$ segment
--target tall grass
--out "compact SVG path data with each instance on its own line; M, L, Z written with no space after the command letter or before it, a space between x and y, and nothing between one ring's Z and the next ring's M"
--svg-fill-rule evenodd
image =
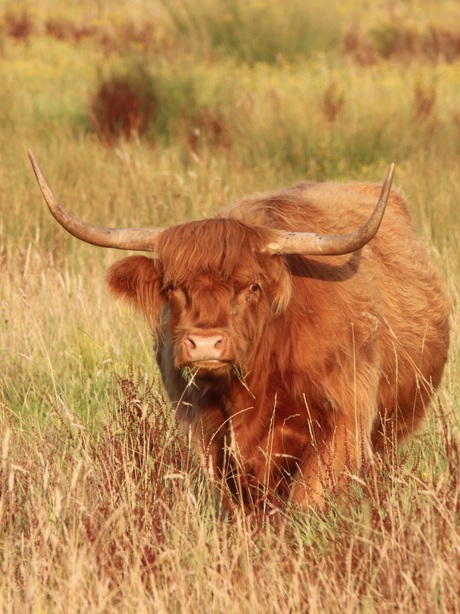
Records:
M284 6L276 3L262 0L225 0L217 4L214 0L206 0L198 5L188 0L176 0L163 3L175 28L181 37L185 39L193 52L201 54L204 48L210 53L214 52L221 56L230 56L248 63L266 62L273 63L279 59L294 60L301 56L308 57L329 50L339 43L340 33L340 23L334 17L340 9L340 4L334 1L322 6L315 2L294 0Z
M457 530L459 498L459 443L443 412L437 412L438 426L409 454L386 465L378 458L341 505L330 504L326 517L313 512L296 517L282 516L275 527L241 517L229 526L217 518L204 479L192 469L186 440L180 440L171 421L170 409L153 385L132 373L121 381L112 399L111 414L93 436L64 403L50 414L46 423L34 424L26 434L5 414L3 418L2 463L2 578L0 586L4 610L101 610L171 611L188 609L210 611L314 611L356 610L455 611L460 586L457 566L460 544Z
M403 30L449 32L459 4L443 0L431 25L425 2L382 7L363 1L344 2L334 14L316 9L317 4L293 2L281 16L276 2L224 2L233 19L223 19L222 3L212 0L201 3L64 2L42 2L17 2L17 14L31 26L13 33L11 13L2 20L0 73L4 89L0 105L0 518L0 609L5 612L72 611L336 612L457 611L460 594L459 483L459 227L459 79L457 66L442 52L434 59L417 48L394 46L385 55L376 45L376 24ZM381 181L390 161L397 161L396 183L407 199L418 230L443 274L453 303L451 351L443 385L424 431L390 461L378 458L357 478L344 501L330 501L327 512L283 510L276 518L236 518L232 524L220 520L206 481L192 458L187 437L176 432L172 410L162 393L147 327L133 313L112 303L104 287L104 270L121 254L84 245L68 236L46 212L25 154L32 147L59 199L80 217L102 225L161 225L210 214L244 194L276 188L299 179ZM158 105L145 132L133 130L114 139L101 138L92 121L92 105L103 80L140 64L151 79Z

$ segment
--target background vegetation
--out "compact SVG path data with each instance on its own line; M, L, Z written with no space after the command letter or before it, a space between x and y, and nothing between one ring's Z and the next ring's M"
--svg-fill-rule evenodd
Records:
M455 0L428 1L310 0L201 0L138 1L128 0L18 0L4 4L0 18L0 437L0 609L5 612L142 611L252 612L456 612L460 598L459 305L460 255L460 4ZM62 232L45 209L26 157L31 146L59 198L78 216L105 225L159 225L209 214L244 194L280 187L296 180L382 180L390 161L397 162L396 182L408 200L417 227L444 276L453 303L451 355L442 389L425 430L391 462L376 460L340 507L332 502L326 514L286 512L276 527L267 519L238 520L230 525L218 520L201 475L190 458L188 444L176 431L172 413L162 394L145 324L109 299L103 283L104 270L121 254L82 244Z

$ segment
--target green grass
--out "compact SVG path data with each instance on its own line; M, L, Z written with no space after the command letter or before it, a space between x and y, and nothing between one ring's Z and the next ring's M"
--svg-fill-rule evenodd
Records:
M355 0L321 13L315 3L295 2L280 16L277 3L225 1L226 19L218 0L151 3L84 2L19 2L0 22L0 74L3 85L0 106L0 554L0 609L5 612L78 611L329 612L456 611L460 595L459 482L459 327L460 75L445 41L455 39L458 2L442 0L434 17L427 2L381 5ZM424 431L392 463L369 466L342 504L331 501L327 514L285 512L277 525L241 518L230 524L220 521L202 473L191 458L187 438L177 433L170 408L162 395L147 325L133 313L112 302L104 286L104 270L122 254L82 244L65 233L46 211L27 158L31 146L59 199L77 215L99 225L161 225L208 215L243 195L282 187L299 179L382 181L391 160L397 163L395 182L407 199L418 230L442 272L453 303L451 352L439 398ZM107 142L99 138L91 118L91 105L103 77L140 64L152 80L159 106L144 134ZM418 44L428 32L444 33L435 59L431 47ZM30 27L12 31L19 18Z

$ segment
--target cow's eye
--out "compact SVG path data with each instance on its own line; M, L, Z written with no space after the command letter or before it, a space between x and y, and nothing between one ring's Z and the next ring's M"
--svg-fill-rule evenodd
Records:
M165 291L167 291L167 292L176 290L177 288L176 284L173 283L175 282L168 282L165 286Z
M251 292L258 292L261 288L259 284L255 282L256 283L252 283L249 288Z

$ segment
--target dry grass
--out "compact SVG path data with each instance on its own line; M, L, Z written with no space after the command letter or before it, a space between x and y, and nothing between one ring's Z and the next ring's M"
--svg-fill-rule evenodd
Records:
M460 545L458 533L460 441L445 410L438 409L431 433L402 456L385 460L376 459L339 504L331 502L325 514L282 514L275 525L268 519L240 517L228 525L218 518L203 477L191 464L187 441L177 436L169 408L152 382L132 373L120 381L111 401L111 415L92 435L74 413L62 403L49 412L46 423L18 429L17 417L3 414L2 464L0 473L3 558L0 588L5 611L51 610L56 611L105 610L166 611L200 610L213 612L360 611L455 611L460 585L458 565Z
M199 49L194 38L180 38L162 5L115 2L83 3L20 3L2 19L1 70L6 102L0 104L0 554L0 610L7 612L142 611L265 612L456 612L460 598L459 305L460 172L458 166L460 80L446 53L428 57L417 47L388 53L385 63L378 48L366 59L376 24L428 32L426 3L401 3L398 15L357 0L343 4L341 35L344 42L362 8L360 54L343 58L332 48L313 58L248 65L229 59L206 38ZM104 270L120 255L112 250L100 251L69 238L46 213L25 154L31 145L59 198L80 217L105 225L134 226L169 223L214 212L242 194L279 187L300 178L381 180L389 161L397 160L397 182L406 196L419 231L444 275L453 303L451 356L437 403L424 431L400 454L370 464L340 503L331 500L326 513L286 510L273 518L238 517L231 524L220 519L202 472L193 462L186 437L178 435L169 403L163 398L146 326L131 313L112 303L103 285ZM121 49L142 60L155 85L159 107L144 137L99 140L90 127L89 112L103 61L119 66ZM452 31L457 3L443 1L432 27ZM189 9L183 20L190 25L192 4L182 1ZM249 32L253 13L242 14ZM242 12L247 5L228 1Z

